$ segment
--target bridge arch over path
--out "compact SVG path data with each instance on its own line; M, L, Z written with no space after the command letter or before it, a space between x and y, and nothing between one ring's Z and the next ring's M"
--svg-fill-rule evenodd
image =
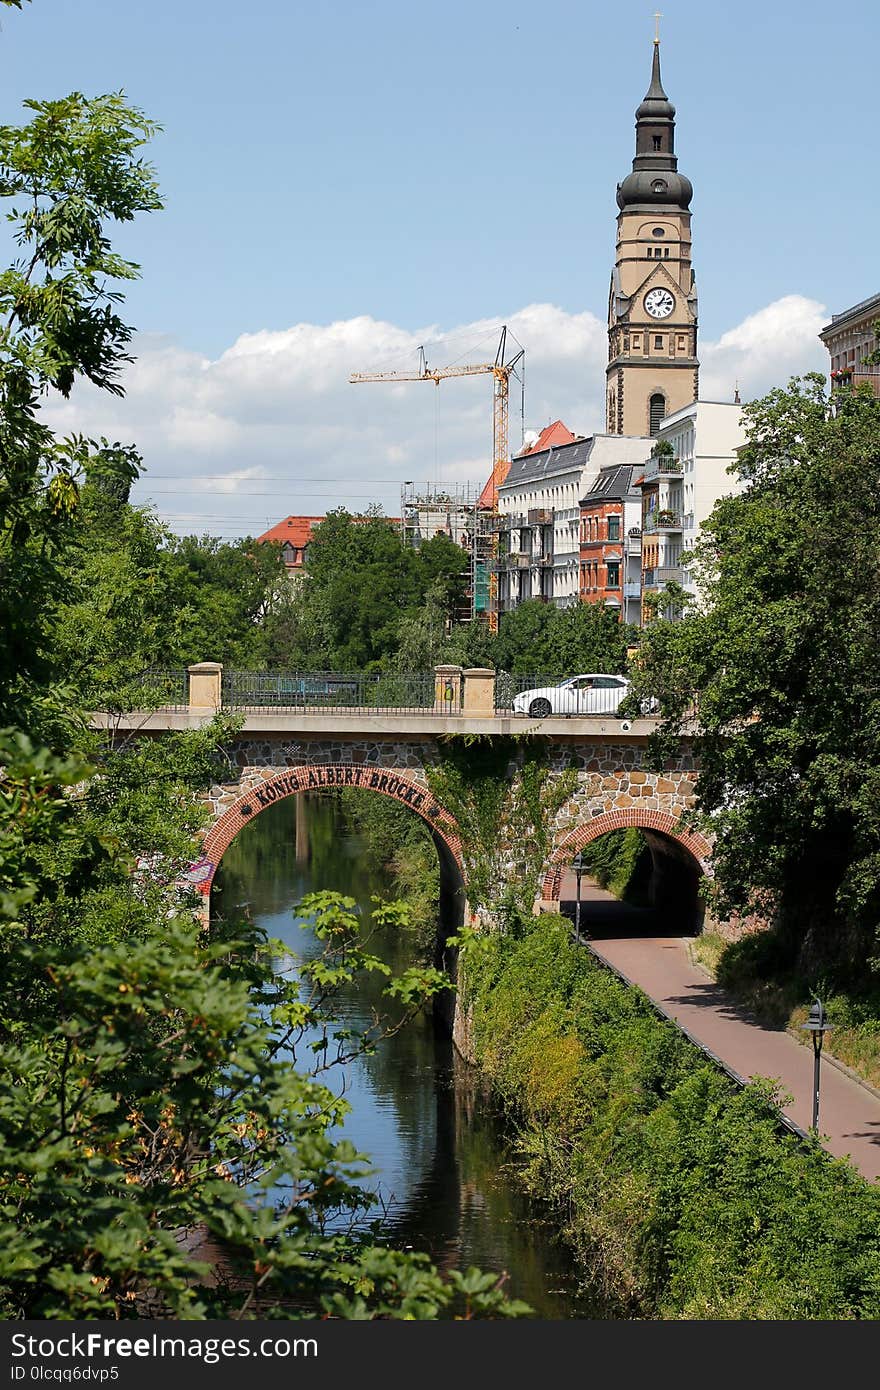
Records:
M650 898L652 906L658 913L672 916L676 930L699 931L703 920L703 904L699 891L700 879L711 876L711 844L700 832L681 825L677 815L657 810L630 807L599 813L568 831L550 857L542 884L542 901L545 906L558 905L562 896L563 877L576 855L589 844L610 833L631 828L638 829L647 845L651 860Z

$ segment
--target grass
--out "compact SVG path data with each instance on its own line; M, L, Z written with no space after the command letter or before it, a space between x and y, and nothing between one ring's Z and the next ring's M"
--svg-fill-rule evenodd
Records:
M772 1027L789 1028L803 1045L809 1046L809 1036L800 1028L808 1017L810 1001L818 991L795 974L782 958L778 943L771 932L757 934L731 944L716 933L707 932L690 943L691 956L720 985L764 1023ZM822 994L832 1030L825 1038L824 1051L843 1063L869 1084L880 1090L880 988L858 993L836 991Z

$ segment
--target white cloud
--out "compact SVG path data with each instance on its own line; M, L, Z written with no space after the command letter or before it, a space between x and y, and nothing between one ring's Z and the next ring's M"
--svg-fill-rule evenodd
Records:
M350 385L351 371L416 371L418 345L424 345L430 366L493 361L502 320L480 320L443 332L435 325L411 332L364 316L327 325L297 324L287 329L244 334L214 361L163 337L142 336L136 343L137 358L125 375L126 396L120 400L80 387L69 403L54 398L46 407L47 422L63 433L77 431L137 443L149 469L132 498L152 501L174 529L255 535L288 513L318 514L339 504L358 511L377 499L389 514L397 514L402 480L483 484L491 467L493 378L488 374L446 380L438 387L426 382ZM526 428L537 428L558 417L580 434L602 427L607 330L592 313L571 314L551 304L532 304L506 317L508 329L526 349ZM825 354L816 336L825 319L823 305L791 294L747 317L714 342L701 341L701 397L730 401L737 380L744 401L785 382L790 374L823 367ZM511 381L510 443L517 448L520 438L520 387Z
M816 301L797 295L787 295L749 316L714 343L701 343L700 395L708 399L730 400L737 380L744 400L757 397L774 386L784 386L790 377L810 370L827 371L828 356L817 335L827 320L824 306Z

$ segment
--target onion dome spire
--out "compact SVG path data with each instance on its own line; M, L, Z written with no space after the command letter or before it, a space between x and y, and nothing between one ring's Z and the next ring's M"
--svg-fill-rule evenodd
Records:
M618 186L617 201L620 208L635 205L650 207L665 204L685 208L689 206L693 190L689 180L677 172L677 159L674 152L675 108L666 95L661 78L659 37L654 40L651 81L647 92L636 112L636 153L633 162L633 172Z

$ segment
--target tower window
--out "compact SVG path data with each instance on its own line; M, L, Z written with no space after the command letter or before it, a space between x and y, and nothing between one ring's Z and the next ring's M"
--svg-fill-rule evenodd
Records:
M654 227L652 230L652 236L659 238L665 237L665 229L662 227Z
M662 137L659 135L653 135L653 146L654 150L662 150Z
M654 335L654 348L662 350L664 341L662 335Z
M658 432L662 421L666 412L666 402L663 393L656 393L650 397L649 404L649 434L654 437Z
M665 258L668 258L670 253L669 247L664 247L663 249L663 253Z

